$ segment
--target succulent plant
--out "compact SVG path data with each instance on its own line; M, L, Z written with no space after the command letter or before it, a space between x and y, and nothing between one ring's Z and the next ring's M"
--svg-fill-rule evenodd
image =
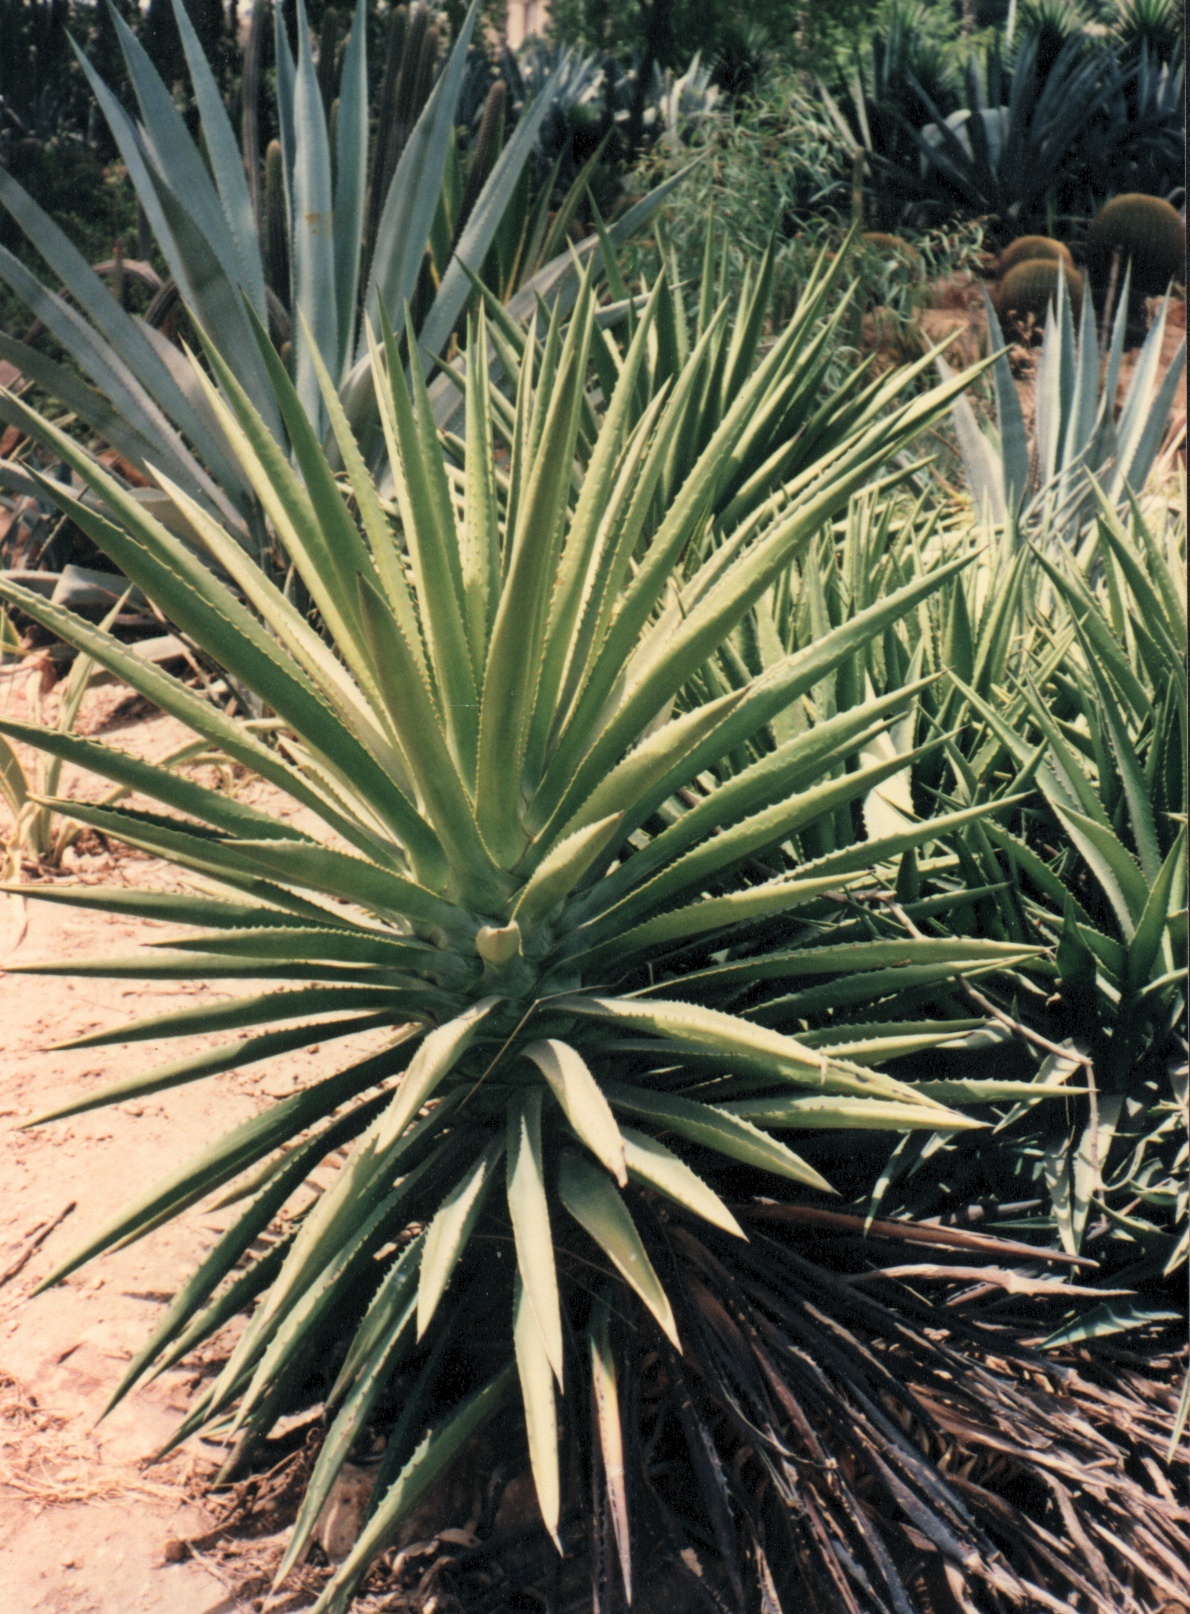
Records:
M1081 311L1083 296L1083 281L1078 271L1052 259L1033 259L1015 264L996 287L995 302L998 312L1003 316L1015 316L1019 321L1030 315L1039 323L1044 321L1048 309L1056 300L1060 279L1065 278L1071 306L1076 318Z
M1179 52L1184 36L1184 22L1182 8L1173 0L1117 0L1112 33L1125 49L1137 53L1146 50L1159 59L1171 59Z
M280 140L274 140L269 143L266 154L264 187L265 265L267 283L278 296L288 300L289 292L289 275L288 230L284 190L283 153Z
M841 267L818 274L798 312L750 375L736 361L750 336L712 308L674 377L641 411L638 390L667 297L660 277L594 416L587 367L598 334L590 268L568 328L558 313L519 363L515 406L490 389L484 324L470 334L462 465L445 465L419 367L409 384L388 322L370 372L397 479L394 526L323 369L320 378L344 472L341 485L259 320L250 327L296 445L292 465L213 344L193 380L278 526L324 625L320 634L233 538L172 480L167 493L225 570L225 583L67 436L12 397L7 405L81 477L94 506L57 481L45 489L196 643L267 700L290 735L277 747L78 617L1 578L0 597L90 653L312 810L315 834L96 742L0 721L0 731L144 791L177 816L75 802L75 816L216 881L220 896L135 895L160 917L200 926L170 950L149 949L131 968L154 974L311 983L204 1012L204 1030L253 1028L256 1038L130 1078L82 1107L172 1086L291 1047L319 1045L324 1063L303 1090L217 1142L71 1257L52 1280L236 1179L251 1200L127 1371L120 1395L169 1352L209 1333L226 1306L261 1301L225 1369L191 1410L187 1431L231 1412L249 1440L293 1406L317 1357L336 1375L328 1433L280 1574L300 1558L330 1487L396 1369L422 1361L385 1456L365 1530L316 1607L337 1614L425 1488L519 1385L542 1524L559 1541L566 1430L594 1351L605 1480L627 1521L611 1346L628 1327L678 1375L697 1355L702 1326L676 1286L665 1203L696 1261L702 1236L754 1249L714 1185L797 1183L822 1192L828 1182L776 1133L871 1125L900 1131L970 1129L964 1082L935 1090L882 1074L883 1047L810 1048L791 1034L826 972L885 999L889 962L939 980L1017 965L1032 949L968 939L830 947L836 893L913 847L944 841L964 811L875 824L876 790L920 760L910 742L872 751L923 686L907 655L888 690L786 734L784 712L876 642L964 562L942 563L791 654L774 635L767 665L735 686L733 632L823 533L851 499L943 416L969 376L902 396L931 361L870 384L858 412L775 497L712 514L765 419L778 417L815 369L820 311L836 293ZM245 1274L236 1265L312 1170L344 1145L349 1151L331 1184ZM706 445L672 486L667 480L721 386L730 402ZM896 1489L935 1528L921 1463ZM117 1030L116 1041L181 1033L179 1018ZM334 1043L387 1028L385 1047L356 1046L335 1063ZM793 911L813 926L801 950L784 945ZM67 967L108 977L131 966L111 958ZM455 1363L440 1421L429 1397ZM338 1024L280 1024L334 1008ZM81 895L128 912L124 893ZM735 1575L735 1524L719 1550ZM629 1585L627 1526L616 1541ZM724 1464L708 1434L703 1466Z
M1184 282L1186 269L1185 221L1168 201L1152 195L1128 194L1115 197L1096 215L1089 230L1086 253L1088 270L1093 285L1100 287L1108 284L1113 256L1119 249L1122 271L1131 260L1133 292L1143 297L1163 293L1171 281Z
M1070 271L1074 268L1073 258L1065 244L1046 236L1026 235L1011 241L1001 254L997 262L996 269L998 277L1002 278L1016 265L1024 262L1047 260L1064 263Z
M1126 269L1110 332L1099 341L1092 302L1085 298L1078 336L1066 292L1070 279L1059 280L1053 308L1045 314L1043 342L1037 360L1036 396L1040 402L1028 429L1004 348L1005 342L994 304L986 302L990 348L1000 353L992 368L995 400L994 422L982 427L966 398L957 400L952 413L967 482L976 508L987 507L993 520L1033 539L1073 541L1082 530L1095 499L1101 496L1112 511L1125 511L1133 494L1143 490L1163 442L1185 364L1184 339L1162 373L1161 361L1167 326L1167 307L1160 308L1140 351L1122 402L1118 401L1128 314L1129 277ZM1037 265L1021 265L1013 274Z

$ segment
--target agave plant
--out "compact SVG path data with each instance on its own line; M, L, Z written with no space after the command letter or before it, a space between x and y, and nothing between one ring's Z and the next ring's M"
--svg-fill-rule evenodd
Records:
M1048 1348L1139 1328L1176 1338L1187 1236L1184 1007L1186 990L1185 711L1184 517L1143 515L1134 502L1123 519L1097 488L1094 519L1075 540L1020 548L1008 531L994 539L989 555L932 596L930 637L941 645L952 677L947 696L924 696L935 722L957 735L934 774L920 779L949 809L1016 796L1011 817L984 820L954 838L955 866L902 869L880 932L941 937L956 925L1002 942L1046 941L1053 951L1025 963L1011 980L959 984L968 1009L995 1017L950 1048L958 1069L994 1046L1000 1074L1022 1080L1086 1082L1062 1111L1012 1103L994 1107L994 1132L960 1149L941 1139L905 1138L883 1164L868 1159L868 1212L978 1220L1002 1233L1056 1236L1067 1251L1094 1255L1102 1269L1088 1284L1102 1299L1052 1320ZM854 1181L866 1197L862 1166Z
M1185 816L1186 699L1181 672L1186 650L1184 526L1167 520L1155 534L1134 501L1127 527L1100 492L1095 521L1078 551L1036 556L1051 648L1047 660L1011 669L998 702L970 697L987 736L974 757L967 783L975 796L987 789L990 768L1006 766L1017 787L1029 776L1036 784L1019 826L988 825L972 858L984 878L1008 881L1021 924L1014 933L1047 937L1056 948L1057 990L1030 1012L1049 1040L1092 1074L1096 1102L1068 1129L1058 1129L1042 1158L1057 1227L1067 1249L1080 1248L1093 1205L1101 1212L1097 1238L1123 1235L1125 1268L1134 1280L1166 1277L1186 1260L1184 1083L1186 839Z
M226 355L236 379L280 443L287 431L251 329L252 318L271 326L278 348L288 347L288 364L308 419L321 435L328 423L317 374L325 367L350 414L368 405L368 343L359 319L413 300L439 217L453 148L452 128L477 11L476 0L392 171L370 235L366 231L368 124L366 12L361 0L343 54L332 134L302 0L298 0L298 55L294 64L279 12L275 28L280 142L257 219L251 185L221 95L181 0L173 0L199 115L204 156L133 33L113 16L141 113L136 123L86 61L82 64L119 147L177 292ZM0 200L63 283L65 295L52 291L12 255L0 249L0 274L78 364L91 386L45 354L0 335L0 355L61 401L140 473L158 468L251 544L263 542L255 497L176 350L120 306L63 233L12 178L0 169ZM483 264L552 98L548 85L522 116L470 205L464 226L441 255L441 279L417 332L416 355L436 355L448 341L472 292L470 274ZM611 231L616 238L641 222L658 200L647 198ZM292 282L282 303L268 283L281 259ZM549 279L551 287L570 264L569 255Z
M921 691L917 672L789 732L781 714L938 589L962 562L935 567L720 693L702 671L732 653L727 639L851 497L945 412L968 378L952 378L905 403L881 393L772 496L743 510L723 498L754 421L780 409L807 334L795 323L728 395L713 434L679 477L665 476L712 388L720 310L641 415L636 397L666 293L654 287L594 426L586 387L596 311L588 272L569 325L559 315L519 369L506 471L497 461L484 320L468 340L466 445L457 471L443 457L418 366L409 380L388 323L370 353L375 402L396 474L397 526L379 499L329 375L311 349L343 476L337 479L260 318L245 314L295 453L291 463L216 345L192 382L326 625L320 634L200 503L163 472L162 491L205 553L202 560L75 443L14 398L6 407L80 476L87 497L47 481L49 493L181 632L277 716L265 728L230 716L79 618L2 579L0 596L80 649L304 808L309 830L99 743L7 722L2 730L155 800L166 812L70 803L73 816L200 878L200 889L179 893L46 889L45 896L191 926L163 949L64 966L76 974L286 982L245 998L94 1034L93 1046L237 1029L251 1035L124 1079L81 1107L128 1099L317 1042L324 1064L305 1087L208 1146L61 1265L49 1283L228 1185L245 1208L179 1294L115 1395L189 1350L235 1312L254 1307L246 1331L180 1434L227 1416L248 1440L300 1402L312 1362L332 1362L329 1427L281 1572L302 1554L330 1486L396 1372L412 1373L362 1535L318 1605L340 1609L411 1506L519 1384L542 1522L558 1538L564 1468L558 1452L580 1382L595 1382L605 1477L619 1521L626 1519L608 1308L673 1362L692 1338L672 1272L671 1224L737 1242L744 1228L727 1200L792 1183L813 1196L830 1185L778 1132L870 1128L944 1133L972 1124L953 1104L982 1090L894 1079L878 1070L887 1046L809 1047L792 1034L807 1012L787 984L915 966L946 976L1013 967L1032 946L957 939L831 946L832 894L1004 804L920 818L910 810L865 838L851 813L923 753L880 750L880 737ZM781 920L796 911L819 924L810 945L782 947ZM616 1533L626 1579L632 1562L626 1522ZM591 445L576 483L576 444L586 429ZM742 992L767 1012L735 1013Z
M991 218L1008 239L1032 227L1045 228L1054 210L1073 211L1088 184L1084 140L1110 102L1119 77L1110 51L1088 50L1082 37L1069 40L1047 71L1039 64L1037 36L1026 36L1010 64L1004 61L999 41L989 46L985 59L966 63L961 105L947 116L925 87L909 79L930 117L919 129L893 101L870 119L863 85L856 79L847 116L826 96L826 105L849 148L866 159L877 200L892 229L906 219L933 224L961 212ZM1125 138L1127 128L1116 128L1116 138Z
M714 521L734 525L814 464L836 442L866 425L901 392L914 371L873 378L866 363L838 364L838 344L854 309L858 282L845 283L844 276L863 266L853 227L834 256L822 245L809 263L799 298L782 320L776 310L776 289L781 250L773 236L757 261L746 264L729 321L716 311L716 284L721 298L727 277L723 256L716 274L716 222L704 222L698 297L689 308L683 295L676 251L661 249L666 271L657 283L656 337L641 359L638 387L629 405L631 426L636 426L678 380L693 347L703 350L706 380L698 411L691 413L661 475L657 498L667 500L714 438L746 378L756 366L774 327L782 323L792 356L780 384L754 413L734 454L732 468L716 489L711 511ZM640 299L633 299L610 240L596 220L612 304L599 312L606 325L592 352L592 365L603 397L610 397L638 325ZM490 293L484 294L507 391L515 393L526 358L537 367L544 357L538 319L517 323ZM580 424L575 451L586 466L594 444L594 411L589 408ZM508 433L513 416L511 401L497 403Z
M1156 59L1171 60L1184 53L1184 18L1173 0L1119 0L1112 32L1127 51L1137 54L1147 51Z
M1142 346L1123 402L1116 413L1120 372L1129 313L1129 275L1126 271L1106 351L1100 344L1090 297L1084 300L1077 342L1064 278L1059 278L1057 300L1048 310L1036 374L1036 404L1033 442L1029 440L999 321L985 293L984 302L992 348L1001 350L993 366L995 422L981 423L967 398L957 400L952 417L972 502L995 522L1057 538L1078 536L1096 500L1096 487L1116 510L1143 489L1163 443L1185 366L1185 339L1179 345L1163 376L1159 372L1169 306L1164 303Z

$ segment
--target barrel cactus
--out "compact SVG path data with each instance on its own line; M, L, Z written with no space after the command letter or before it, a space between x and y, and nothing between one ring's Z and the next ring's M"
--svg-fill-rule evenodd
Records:
M1185 222L1171 204L1160 197L1140 194L1128 194L1115 197L1097 214L1090 227L1086 250L1088 272L1095 287L1107 285L1114 253L1119 249L1121 275L1131 260L1133 292L1143 296L1163 294L1171 281L1184 282L1186 270Z
M922 273L922 256L913 245L900 236L882 232L865 232L861 238L863 246L866 250L897 259L908 270L916 274Z
M1083 281L1078 272L1058 261L1039 259L1022 262L1010 269L999 283L994 300L997 311L1002 317L1015 317L1019 322L1032 315L1038 324L1043 322L1049 305L1056 300L1060 275L1065 277L1072 312L1077 320L1081 311L1083 295Z
M1044 260L1063 263L1069 272L1074 269L1073 259L1068 248L1062 243L1049 237L1037 235L1026 235L1013 240L1000 255L996 267L997 276L1002 279L1013 267L1025 262Z

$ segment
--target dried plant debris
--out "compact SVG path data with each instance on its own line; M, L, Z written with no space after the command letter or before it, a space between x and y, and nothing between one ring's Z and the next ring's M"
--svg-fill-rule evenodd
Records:
M88 1503L136 1495L176 1501L176 1487L137 1473L136 1469L104 1462L95 1439L77 1436L70 1431L66 1419L41 1407L34 1394L0 1369L0 1488L16 1492L38 1509L46 1506Z
M644 1341L625 1318L611 1318L609 1357L623 1428L622 1467L609 1462L598 1407L573 1421L558 1555L539 1524L529 1474L499 1425L478 1437L363 1582L354 1609L474 1614L549 1608L560 1614L620 1614L629 1606L656 1614L779 1614L1008 1614L1009 1609L1087 1614L1166 1614L1190 1599L1188 1445L1168 1455L1184 1364L1170 1354L1040 1353L1034 1344L1067 1274L1077 1280L1090 1262L1061 1252L1030 1249L968 1230L881 1222L794 1206L737 1207L749 1237L728 1269L717 1237L658 1218L649 1250L668 1270L684 1351ZM227 1488L219 1522L188 1548L252 1607L279 1611L307 1607L326 1585L364 1514L375 1463L362 1451L329 1504L304 1560L268 1598L322 1433L307 1424L301 1445L275 1460L287 1437L260 1444L256 1471ZM931 1244L948 1252L939 1262L888 1259L895 1244L908 1256ZM633 1533L617 1531L632 1493Z

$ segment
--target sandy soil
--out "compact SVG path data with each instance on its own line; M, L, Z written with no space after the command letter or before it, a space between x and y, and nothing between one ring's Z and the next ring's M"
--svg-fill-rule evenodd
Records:
M38 1298L29 1298L34 1286L138 1192L267 1101L292 1091L311 1067L306 1053L172 1090L159 1100L131 1102L29 1131L19 1130L30 1118L166 1057L155 1044L56 1052L53 1045L109 1024L253 989L253 982L206 985L42 978L10 973L9 965L39 960L120 954L167 933L163 927L0 894L0 1276L25 1263L0 1283L0 1576L5 1614L206 1614L241 1608L215 1559L166 1562L167 1543L201 1534L211 1521L195 1501L222 1448L200 1440L151 1469L142 1463L173 1431L195 1380L191 1371L171 1371L93 1427L133 1351L142 1343L178 1282L209 1247L231 1213L193 1212L119 1253L108 1255ZM128 691L108 686L89 692L79 728L149 756L161 756L186 737L178 725L128 703ZM176 878L166 866L123 850L114 856L93 837L68 852L60 877L98 884L172 885ZM24 717L30 681L21 677L0 689L0 711ZM198 1051L209 1038L169 1044L169 1056Z

